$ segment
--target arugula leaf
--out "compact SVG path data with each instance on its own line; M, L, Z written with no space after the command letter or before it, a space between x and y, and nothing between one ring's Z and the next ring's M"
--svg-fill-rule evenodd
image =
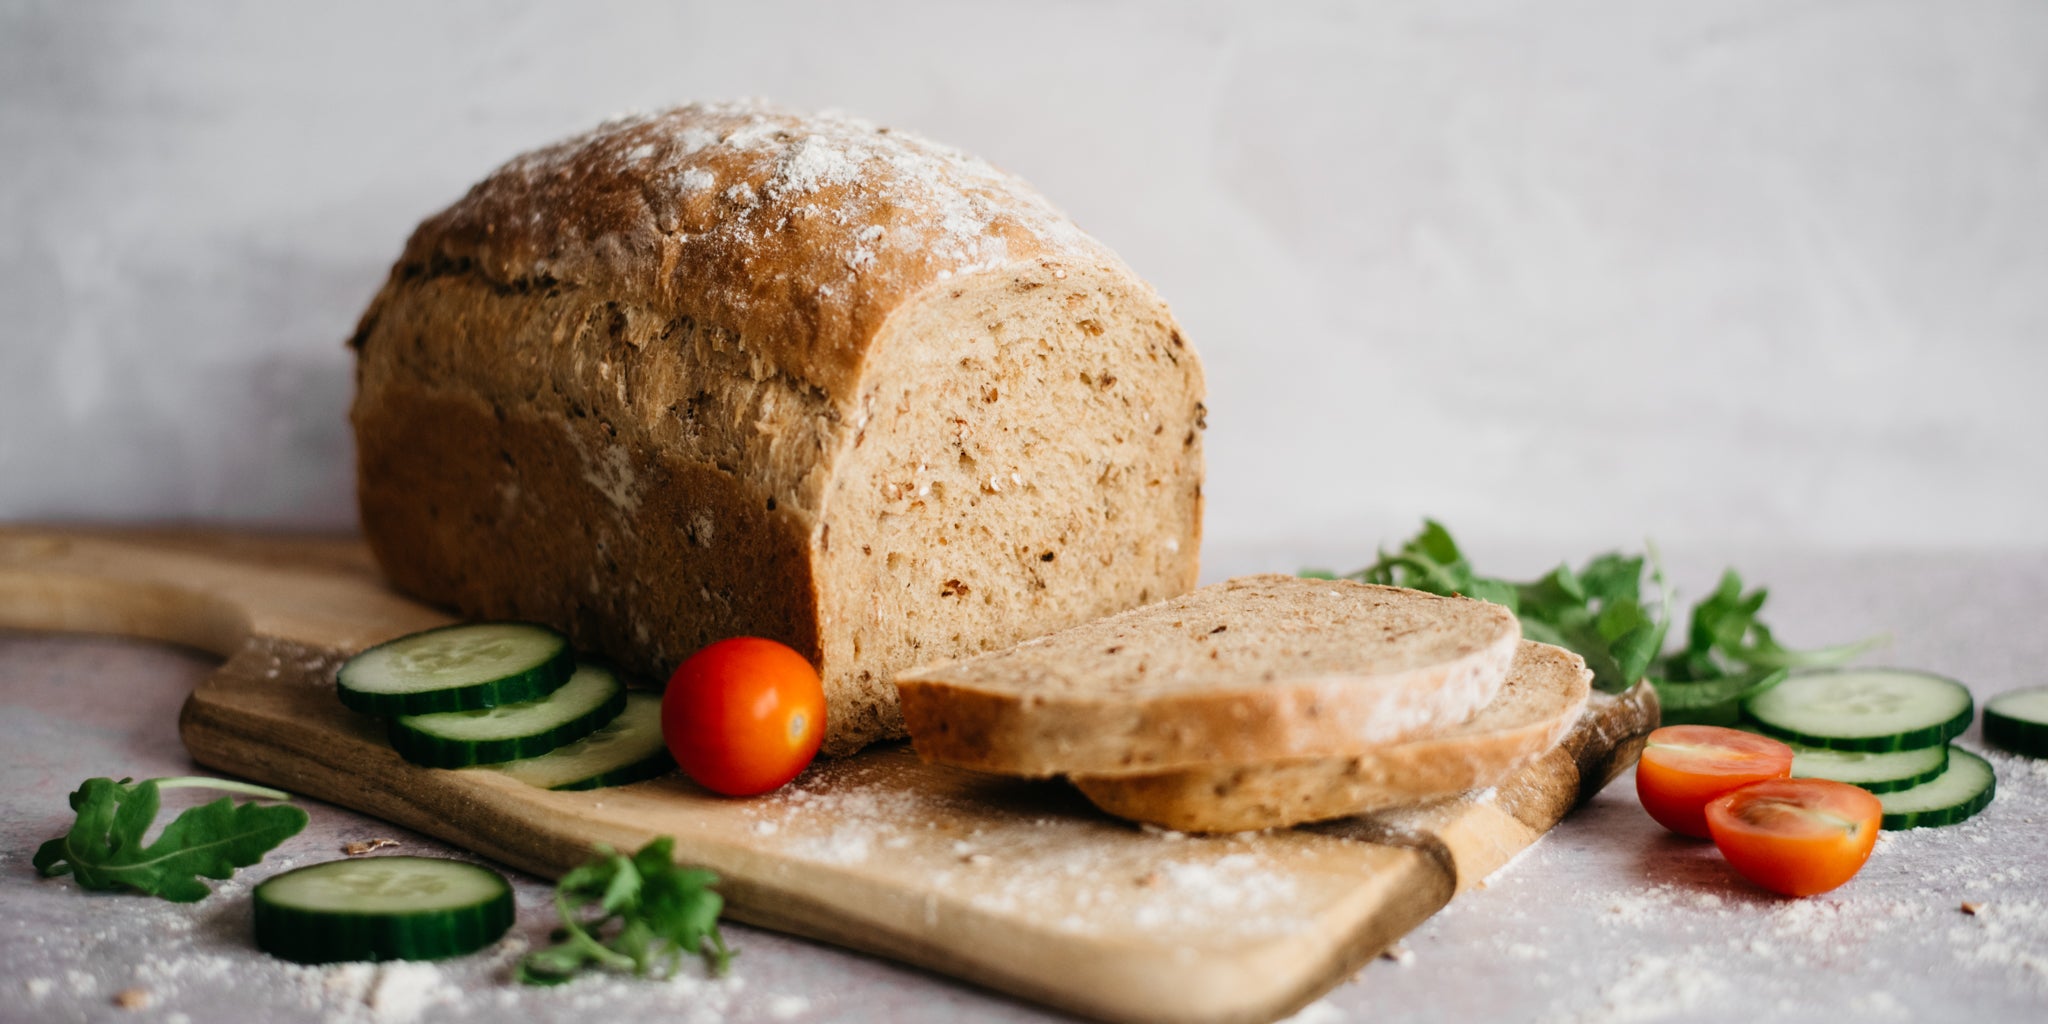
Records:
M236 868L253 865L278 844L301 831L309 820L305 811L296 807L245 802L237 804L229 797L187 809L165 827L155 842L144 847L143 841L158 812L162 789L200 788L242 793L272 800L288 800L287 793L244 783L204 778L167 778L135 783L130 779L91 778L68 798L78 817L68 834L43 843L32 858L35 869L46 878L70 873L81 888L93 890L132 890L177 902L196 902L212 892L198 878L227 879Z
M1667 606L1668 594L1663 591L1661 571L1643 557L1599 555L1577 571L1563 564L1535 581L1522 583L1478 575L1446 527L1434 519L1425 521L1423 529L1391 554L1382 550L1373 564L1345 577L1367 583L1407 587L1443 595L1462 595L1501 604L1517 614L1526 637L1571 649L1585 657L1600 689L1617 693L1642 678L1661 650L1669 617L1669 606L1654 608L1642 604L1642 577L1647 564Z
M587 966L630 971L636 975L667 977L676 970L684 954L700 955L713 975L725 973L734 954L726 946L717 924L724 901L711 887L719 880L713 872L674 864L672 836L653 839L630 858L600 844L595 858L566 873L558 883L555 902L562 924L553 935L557 944L531 953L519 966L518 979L527 984L552 985L568 981ZM613 932L608 940L599 937L609 928Z
M1686 648L1666 656L1659 665L1661 677L1672 682L1703 682L1742 677L1775 670L1833 665L1848 661L1881 641L1882 637L1831 647L1799 651L1784 648L1757 617L1769 595L1763 587L1745 593L1741 577L1731 569L1724 572L1715 590L1693 607Z
M1382 550L1372 565L1343 577L1369 583L1409 587L1443 595L1463 595L1502 604L1517 614L1525 637L1570 649L1584 657L1602 691L1621 692L1644 678L1652 679L1668 712L1680 713L1729 705L1785 679L1788 669L1845 663L1883 639L1803 651L1785 648L1757 617L1768 598L1766 589L1745 590L1740 575L1726 570L1713 591L1692 607L1684 648L1666 654L1664 647L1673 617L1671 599L1654 546L1644 556L1609 552L1593 557L1577 570L1564 563L1538 579L1521 583L1478 575L1447 529L1436 520L1425 520L1423 529L1392 554ZM1657 600L1646 601L1645 574ZM1340 578L1320 571L1304 575Z

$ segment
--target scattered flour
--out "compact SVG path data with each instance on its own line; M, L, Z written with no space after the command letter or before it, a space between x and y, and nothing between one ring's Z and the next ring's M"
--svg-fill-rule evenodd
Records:
M769 999L766 1004L767 1013L774 1019L783 1021L792 1020L808 1012L812 1005L807 997L796 995L777 995Z
M1715 1002L1730 986L1726 979L1702 967L1671 957L1640 954L1630 958L1621 977L1600 990L1598 1007L1591 1012L1569 1019L1590 1024L1626 1024L1659 1020L1696 1012Z
M432 1006L460 999L461 993L445 979L438 968L428 963L401 963L382 965L366 1002L379 1024L410 1024L418 1019Z

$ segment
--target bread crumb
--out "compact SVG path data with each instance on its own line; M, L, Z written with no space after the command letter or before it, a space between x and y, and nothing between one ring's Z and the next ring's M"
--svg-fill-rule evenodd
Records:
M152 1003L150 992L140 988L127 988L115 994L112 998L113 1005L124 1010L137 1010L146 1008Z
M1415 960L1415 955L1412 950L1397 943L1389 947L1380 954L1382 959L1391 961L1402 967L1412 966Z
M1978 915L1983 907L1982 903L1971 901L1965 901L1960 904L1960 911L1967 915L1974 916Z
M362 856L378 850L400 846L399 841L389 838L375 838L370 840L349 842L344 844L341 848L346 855L351 857Z

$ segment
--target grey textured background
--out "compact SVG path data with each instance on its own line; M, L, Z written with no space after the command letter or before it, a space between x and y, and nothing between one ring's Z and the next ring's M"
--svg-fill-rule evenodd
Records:
M352 522L346 336L411 226L510 155L628 109L747 94L851 111L960 145L1024 175L1130 260L1175 306L1212 375L1210 539L1349 538L1358 555L1434 513L1483 541L1759 543L1812 547L2048 545L2048 4L2024 2L1461 3L1253 4L57 3L0 6L0 519L175 517L326 527Z

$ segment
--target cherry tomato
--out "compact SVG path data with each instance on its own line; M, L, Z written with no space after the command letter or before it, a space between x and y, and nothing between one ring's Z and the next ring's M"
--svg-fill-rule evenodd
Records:
M824 735L826 708L820 676L808 660L782 643L754 637L737 637L713 643L686 660L670 679L662 699L662 731L669 750L682 770L703 787L728 796L751 796L775 790L795 777L815 756Z
M1715 843L1729 863L1742 875L1759 886L1784 895L1798 897L1830 891L1851 879L1869 858L1880 831L1883 807L1877 798L1861 788L1830 780L1804 778L1771 780L1750 784L1711 801L1705 813Z
M1676 833L1701 838L1710 837L1704 809L1708 802L1742 785L1768 779L1782 779L1789 775L1794 753L1790 747L1773 739L1729 728L1685 725L1661 728L1651 733L1636 770L1636 784L1641 803L1654 820Z

